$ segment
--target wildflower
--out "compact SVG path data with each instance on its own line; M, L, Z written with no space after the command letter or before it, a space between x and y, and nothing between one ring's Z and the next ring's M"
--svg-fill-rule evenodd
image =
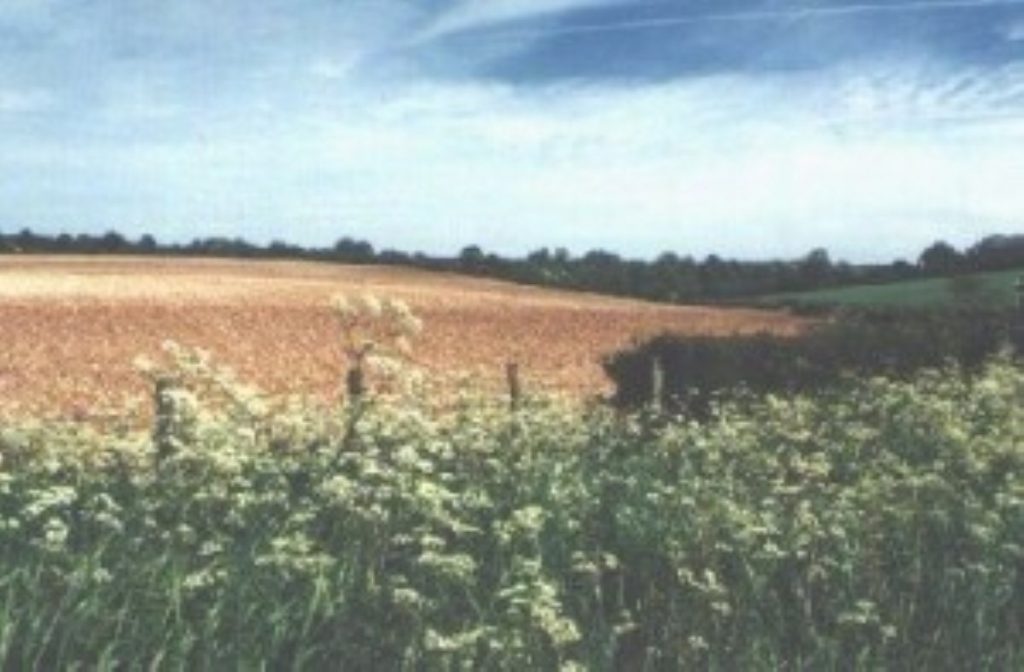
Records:
M139 355L133 361L133 367L139 372L146 375L152 374L156 369L156 364L148 357L144 355Z
M344 321L353 319L357 314L357 309L346 296L336 296L333 300L333 306L337 315Z
M189 592L195 592L215 584L217 578L214 572L209 569L204 569L200 571L191 573L185 577L182 583L182 588Z
M706 651L709 647L707 641L702 637L698 635L693 635L688 638L687 642L690 648L695 651Z
M360 297L360 307L362 308L362 312L371 318L379 318L382 314L383 307L379 299L371 294L367 293Z
M201 545L198 553L200 557L207 557L217 555L223 551L223 545L219 542L207 540Z
M47 522L44 528L44 545L48 550L57 551L63 549L69 534L69 530L66 524L58 518L51 518Z

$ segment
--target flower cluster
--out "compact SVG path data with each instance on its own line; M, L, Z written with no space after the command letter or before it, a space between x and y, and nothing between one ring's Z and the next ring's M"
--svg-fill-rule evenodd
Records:
M355 298L340 296L334 299L334 310L342 331L342 346L350 368L350 376L355 376L355 382L350 382L350 393L362 393L367 370L373 370L383 387L400 388L408 393L420 379L408 365L412 352L412 340L422 331L422 322L412 312L407 303L394 299L379 299L369 293Z

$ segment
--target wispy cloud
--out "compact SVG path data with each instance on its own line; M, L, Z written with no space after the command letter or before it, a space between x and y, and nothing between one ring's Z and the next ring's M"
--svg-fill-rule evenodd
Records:
M202 222L202 232L288 237L318 244L360 229L380 244L450 252L469 241L516 253L544 243L579 249L601 246L641 255L669 248L700 255L714 251L753 257L795 255L827 242L840 254L862 259L895 256L941 236L961 245L989 227L1006 228L1024 209L1024 195L1013 184L1024 168L1024 124L1001 92L1019 73L970 70L948 76L928 65L877 66L771 77L717 76L633 89L612 86L521 88L489 84L423 83L383 93L360 92L350 106L308 108L296 117L268 119L262 130L239 108L190 141L81 146L76 167L63 166L59 146L22 155L22 176L43 169L63 179L21 185L21 196L0 189L0 202L31 197L28 222L58 218L78 202L99 221L181 223Z
M678 15L602 22L593 24L579 23L559 26L523 27L502 29L499 24L539 14L538 8L545 7L549 13L599 5L599 0L519 0L518 2L494 3L499 6L507 4L517 9L525 10L534 5L534 11L506 12L477 9L475 4L469 5L464 12L455 11L425 33L424 37L433 38L455 33L498 26L497 30L488 30L479 38L490 39L504 37L551 36L642 31L690 25L722 23L749 23L810 20L824 18L894 14L932 13L941 11L974 10L1007 7L1024 6L1024 0L924 0L869 3L844 3L827 6L799 4L772 8L721 12L699 10L682 12ZM607 0L606 4L615 4L614 0Z
M607 5L621 4L623 0L462 0L440 14L415 36L413 43L420 43L451 34L489 27L494 25L540 17L556 15L563 12Z
M911 2L849 3L826 6L812 5L721 12L711 11L689 11L681 15L621 20L596 24L574 24L566 26L514 29L498 33L490 32L483 37L492 38L506 36L540 35L544 36L575 35L590 33L615 33L707 24L776 22L848 16L931 12L961 10L974 10L998 7L1011 7L1024 5L1024 0L921 0ZM467 20L445 30L432 32L434 36L480 28L501 24L506 17L499 14L485 16L486 20ZM577 2L571 7L562 7L556 9L578 8L583 2ZM522 18L519 14L512 18Z
M167 236L232 235L323 244L341 235L362 235L381 245L451 252L470 242L515 253L546 244L581 249L601 246L632 254L652 254L666 248L692 254L794 255L825 243L839 256L890 258L943 236L956 243L1024 221L1024 81L1024 65L1001 35L1012 13L1010 0L821 4L811 8L714 12L715 2L686 3L686 18L745 30L694 29L683 42L673 31L642 32L653 25L633 8L680 8L683 4L577 0L409 3L405 0L270 0L257 6L236 0L148 3L54 0L44 13L25 0L0 5L0 22L31 29L31 39L10 40L0 68L0 228L116 227ZM531 73L577 58L593 76L513 79L487 72L496 52L479 53L443 36L485 36L518 29L585 31L607 18L607 32L569 33L547 52L542 39L510 40L497 54ZM923 46L909 35L893 50L876 49L863 27L892 26L893 12L904 12L909 26L925 11L937 23L934 40ZM764 61L780 43L828 52L837 36L852 45L844 57L795 62L799 67L771 68ZM607 70L634 55L638 72L672 65L671 77L616 80ZM879 19L867 22L790 20L854 15ZM403 52L415 34L436 37ZM829 30L800 33L789 28L821 25Z

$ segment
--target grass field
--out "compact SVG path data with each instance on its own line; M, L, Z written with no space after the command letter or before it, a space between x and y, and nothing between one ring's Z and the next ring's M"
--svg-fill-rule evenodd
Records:
M806 292L783 293L760 298L759 302L768 306L798 304L828 306L934 307L962 304L968 305L1009 306L1016 302L1014 285L1019 277L1024 276L1024 268L1007 271L985 273L953 279L943 278L874 285L865 285Z
M601 357L646 336L662 332L718 334L764 330L787 333L800 329L800 320L767 311L671 307L583 294L557 292L491 281L388 267L351 267L311 263L114 257L0 257L0 411L60 414L72 417L100 413L104 406L117 407L147 391L131 363L139 355L158 355L165 339L204 349L270 394L309 394L326 398L336 395L345 366L331 300L335 295L371 293L406 300L426 324L414 354L418 363L437 376L469 372L479 381L500 382L507 360L520 362L526 384L586 395L604 392L609 384L600 366Z

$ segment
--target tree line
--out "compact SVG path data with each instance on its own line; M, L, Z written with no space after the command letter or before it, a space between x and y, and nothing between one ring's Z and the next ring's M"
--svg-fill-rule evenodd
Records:
M0 231L0 253L109 254L174 255L274 259L297 259L352 264L391 264L462 273L555 288L589 291L675 303L730 301L765 294L811 290L848 285L880 283L1024 267L1024 235L991 235L962 251L941 240L924 249L913 262L902 259L886 264L853 264L833 261L826 249L818 248L795 260L754 261L727 260L712 254L701 260L667 251L653 260L629 259L603 249L575 256L564 248L541 248L523 257L503 257L471 244L454 257L433 256L390 249L377 250L371 243L345 236L329 247L304 247L277 240L263 246L240 238L210 237L196 239L188 243L162 243L149 233L133 240L113 230L101 235L45 235L26 229L8 235Z

